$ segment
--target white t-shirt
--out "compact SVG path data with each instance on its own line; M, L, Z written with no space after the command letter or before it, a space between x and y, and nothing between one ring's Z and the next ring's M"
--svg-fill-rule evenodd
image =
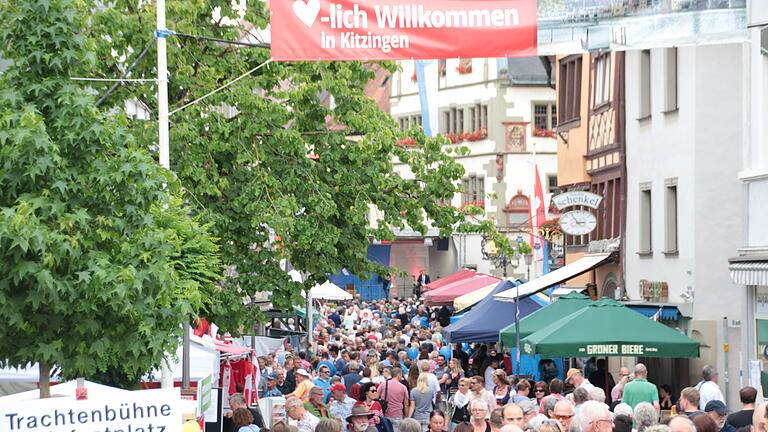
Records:
M487 367L484 374L485 383L484 387L488 390L492 390L495 386L493 382L493 374L495 370L495 369L491 367Z
M439 393L440 392L440 388L439 381L434 373L427 373L428 382L429 388L435 392L435 393Z
M724 401L723 396L719 387L715 382L711 381L707 381L699 384L697 388L700 394L700 409L703 411L709 401L715 400Z

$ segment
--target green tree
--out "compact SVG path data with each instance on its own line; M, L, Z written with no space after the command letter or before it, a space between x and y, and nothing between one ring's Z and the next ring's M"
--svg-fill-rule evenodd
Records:
M279 309L303 303L301 288L307 288L343 267L356 274L389 272L365 259L371 239L392 239L392 229L408 226L425 233L427 219L446 236L455 230L492 230L492 223L477 224L465 217L467 212L438 204L458 192L457 182L465 172L446 149L447 138L432 139L411 131L415 145L405 148L396 144L401 135L392 119L363 94L363 86L374 77L374 67L394 71L394 63L328 62L274 62L208 98L171 115L171 165L190 194L196 213L212 225L214 235L221 239L223 263L233 267L225 283L227 300L208 313L223 329L234 330L251 319L246 309L227 310L226 303L238 305L240 297L260 291L273 291L271 300ZM269 50L174 36L168 37L170 111L178 109L270 59ZM93 14L90 36L96 44L101 76L114 78L153 39L155 3L117 0ZM263 1L249 0L244 25L231 27L212 21L212 8L222 7L222 15L235 16L228 0L167 2L168 29L183 33L236 41L267 26L269 14ZM155 86L151 84L128 84L106 100L105 109L123 106L126 99L135 99L156 114ZM152 52L140 62L132 77L156 77L156 57ZM282 259L310 275L304 286L292 282L280 267ZM154 142L155 123L137 121L132 124L135 131L145 131L145 142ZM333 95L333 108L327 101L326 95ZM377 215L373 224L369 223L369 214Z
M166 352L175 352L181 333L181 325L201 308L206 297L215 296L221 268L216 240L192 217L183 203L177 179L153 161L145 144L135 141L120 110L106 115L96 110L94 97L69 77L88 75L96 64L94 45L85 35L84 9L70 0L0 2L0 55L14 62L0 77L0 262L3 268L0 285L0 364L24 366L27 362L40 362L42 383L46 383L48 369L55 364L65 378L97 376L113 369L128 381L135 381L153 367L157 367Z

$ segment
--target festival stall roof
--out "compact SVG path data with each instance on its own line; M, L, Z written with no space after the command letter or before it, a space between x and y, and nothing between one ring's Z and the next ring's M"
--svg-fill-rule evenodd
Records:
M494 286L498 284L501 280L492 276L482 274L478 274L470 278L460 280L428 292L423 294L422 297L426 306L448 306L453 305L453 301L458 297L490 285Z
M611 254L607 253L586 254L581 258L554 271L543 275L524 284L517 288L508 290L495 295L496 300L513 302L517 297L524 298L582 274L608 262Z
M455 311L460 311L466 308L474 305L479 302L490 294L496 286L498 284L492 284L485 287L479 289L458 297L454 300L453 305Z
M462 319L446 327L443 331L443 335L447 342L454 343L472 342L487 343L498 341L498 331L515 321L515 305L508 302L502 302L495 300L493 296L488 296L475 306L471 311L466 313ZM542 306L536 299L526 298L519 301L519 312L521 318L539 310ZM494 288L491 294L499 293L514 286L515 282L503 281Z
M466 312L486 297L491 294L496 285L491 285L459 297L454 300L454 313L461 313ZM550 302L550 297L543 292L540 292L529 297L537 301L542 305L548 305ZM516 279L520 284L525 283L525 279Z
M460 280L469 278L474 276L478 274L478 273L472 270L462 270L452 274L438 279L427 284L422 287L422 292L424 292L436 289L455 282Z
M327 281L322 284L315 285L311 290L311 295L313 299L337 301L350 300L353 298L352 294L344 290L330 281Z
M592 300L585 295L573 292L561 297L556 301L550 304L520 320L520 338L522 339L556 321L591 304ZM500 344L505 347L514 347L516 343L516 327L514 323L500 331L499 336Z
M673 329L646 317L609 298L603 298L549 325L521 340L521 346L523 353L531 355L538 354L545 358L603 356L629 356L675 358L699 358L699 343L678 332Z

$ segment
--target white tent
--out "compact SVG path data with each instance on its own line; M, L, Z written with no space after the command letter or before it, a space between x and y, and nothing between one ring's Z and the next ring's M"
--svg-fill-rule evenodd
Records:
M322 284L314 286L311 290L311 294L312 298L316 299L340 301L343 300L350 300L354 297L351 294L329 281L327 281Z
M220 365L220 354L213 346L213 344L207 344L200 340L201 339L191 334L190 353L190 381L199 381L211 374L214 383L218 380ZM174 381L181 381L183 368L182 364L183 352L183 345L178 346L175 359L169 355L168 359L170 368L173 374ZM161 370L155 370L143 379L147 381L160 381L161 377Z
M129 391L104 385L85 380L84 385L88 392L88 399L93 400L104 399L109 396L114 394L127 392ZM53 385L50 388L51 397L54 398L60 397L73 399L76 395L77 382L74 380ZM0 397L0 403L8 403L18 401L22 401L39 399L40 389L35 389Z

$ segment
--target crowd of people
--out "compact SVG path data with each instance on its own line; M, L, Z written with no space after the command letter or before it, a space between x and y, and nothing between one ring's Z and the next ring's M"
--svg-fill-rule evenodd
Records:
M534 381L511 374L508 360L491 344L478 344L469 348L444 344L441 331L451 317L447 308L427 308L414 299L362 302L358 299L339 306L322 306L322 318L315 328L311 350L299 352L288 344L285 351L258 358L261 375L258 391L260 397L285 396L287 421L272 425L271 432L530 432L765 432L765 406L755 407L757 392L752 386L740 390L741 409L734 413L726 406L718 383L718 372L710 365L703 369L701 383L680 390L679 396L666 384L659 387L648 381L647 366L637 363L632 370L622 366L618 381L607 371L605 361L597 360L590 374L578 368L569 369L562 380L558 378ZM230 398L231 411L224 432L264 432L264 423L257 409L246 407L241 394L235 393Z

